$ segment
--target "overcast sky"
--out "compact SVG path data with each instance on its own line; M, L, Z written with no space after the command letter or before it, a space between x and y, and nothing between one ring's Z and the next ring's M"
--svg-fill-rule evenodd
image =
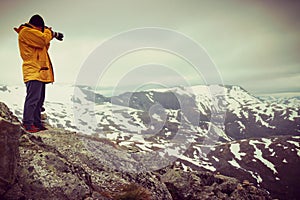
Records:
M32 0L0 0L0 55L1 63L0 84L22 84L21 58L18 51L17 34L13 31L13 27L18 27L21 23L28 22L30 17L37 13L43 17L47 25L65 34L65 40L61 42L53 40L49 51L55 70L56 83L76 83L80 71L86 62L97 47L119 35L134 29L140 29L144 27L158 27L184 35L194 41L206 51L208 56L215 65L216 69L224 84L239 85L254 94L293 93L300 93L300 1L294 0L252 0L196 1L174 0L170 1L158 0L145 1L141 0L110 0L104 1L54 0L50 1ZM106 88L117 87L134 90L146 88L152 84L160 87L184 84L191 85L207 83L205 75L197 73L191 64L181 57L172 53L155 49L141 49L119 55L118 59L112 60L110 65L96 82L99 87Z

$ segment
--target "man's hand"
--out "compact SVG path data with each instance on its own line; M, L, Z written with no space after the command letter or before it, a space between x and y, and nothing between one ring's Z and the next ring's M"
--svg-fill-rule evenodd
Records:
M58 32L53 32L53 38L54 36L57 40L62 41L63 41L63 39L64 35L62 33Z

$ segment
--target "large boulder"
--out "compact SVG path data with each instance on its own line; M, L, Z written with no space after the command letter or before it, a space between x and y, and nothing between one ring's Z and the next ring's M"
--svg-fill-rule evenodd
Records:
M117 199L127 195L127 191L133 183L139 195L141 190L152 199L172 199L167 187L156 178L153 174L145 172L137 174L114 169L108 164L109 160L106 160L94 154L87 149L83 141L88 140L92 140L94 145L99 144L105 149L107 154L115 154L114 148L120 148L115 146L108 141L90 137L58 129L49 128L50 130L45 131L34 134L25 134L21 136L19 149L20 151L20 157L18 173L18 182L3 196L7 199L89 199ZM124 159L119 153L114 156L120 156L120 159Z
M0 196L4 194L13 184L15 180L16 176L17 162L18 162L19 154L18 145L19 147L19 138L21 134L21 129L17 119L9 110L5 104L0 103Z

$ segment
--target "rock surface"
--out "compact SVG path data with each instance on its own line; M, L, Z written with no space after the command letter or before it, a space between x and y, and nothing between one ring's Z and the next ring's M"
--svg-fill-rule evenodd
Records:
M49 130L33 134L23 133L19 139L15 138L15 144L19 143L19 152L13 151L7 152L6 157L19 157L19 159L15 159L17 166L15 176L9 180L13 180L13 184L8 187L1 186L2 193L0 199L86 199L90 200L95 199L162 199L164 200L179 199L272 199L265 190L257 188L250 184L246 184L240 183L237 179L205 171L186 171L174 164L156 171L144 171L136 172L124 169L120 167L113 168L114 160L118 159L127 163L134 162L132 157L127 156L127 152L131 150L120 146L108 140L49 127ZM18 130L20 132L20 126L6 120L0 127L1 133L14 134ZM96 154L91 151L91 147L104 152ZM114 159L109 159L103 155L111 155ZM5 139L1 138L1 142L5 142ZM14 117L6 116L6 119ZM10 128L5 129L5 127L14 127ZM126 167L130 167L129 163Z
M17 122L17 120L11 113L5 104L1 103L0 104L0 160L0 195L3 195L15 181L17 165L19 154L18 148L19 144L18 140L21 134L20 126Z

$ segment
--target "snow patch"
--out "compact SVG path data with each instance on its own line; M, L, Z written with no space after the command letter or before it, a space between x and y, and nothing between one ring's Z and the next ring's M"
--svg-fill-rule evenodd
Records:
M180 155L176 155L176 157L181 159L184 160L185 160L197 166L202 167L208 170L212 171L216 171L216 168L213 166L212 165L210 162L202 161L199 162L199 160L193 159L188 157L181 154L182 155L178 154Z
M182 163L181 164L184 172L185 170L185 172L189 171L189 167L185 165Z
M272 140L270 139L264 138L260 139L265 143L265 148L270 148L268 147L272 144Z
M256 172L255 173L249 170L248 171L255 180L256 178L257 183L261 183L262 181L262 179L260 175Z
M254 140L252 140L248 143L253 146L255 150L254 153L254 157L261 161L261 162L271 170L272 170L274 174L278 174L277 169L276 171L275 165L263 157L263 155L262 151L258 148L257 148L256 144L261 142Z
M294 145L299 148L300 148L300 146L299 142L291 141L286 141L289 143Z
M275 152L274 152L270 155L271 157L275 156Z
M243 159L241 157L246 155L246 153L240 153L240 144L238 143L233 143L235 144L231 144L230 147L231 152L233 153L236 159L241 160Z
M217 157L213 156L211 157L217 162L219 162L219 159Z
M241 168L241 167L237 162L235 159L233 159L230 161L227 162L229 163L233 166L237 168Z

